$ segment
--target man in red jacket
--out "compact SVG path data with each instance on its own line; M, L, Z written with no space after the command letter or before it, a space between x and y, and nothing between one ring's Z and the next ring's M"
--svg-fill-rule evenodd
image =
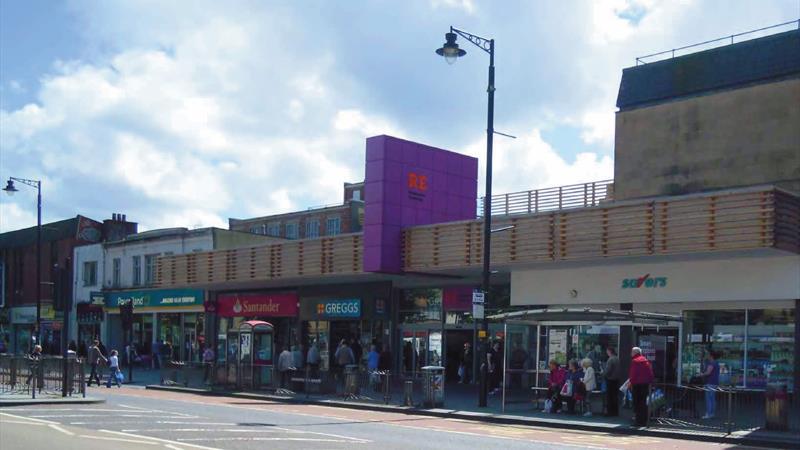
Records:
M629 377L632 391L633 403L635 414L635 424L642 427L647 425L648 414L647 407L647 397L649 394L649 385L654 380L654 376L651 364L643 355L640 347L632 347L631 354L632 359L629 371Z

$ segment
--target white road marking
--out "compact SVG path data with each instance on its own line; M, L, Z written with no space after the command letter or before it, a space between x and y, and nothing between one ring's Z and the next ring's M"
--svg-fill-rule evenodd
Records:
M34 426L45 426L46 424L34 422L27 421L7 420L0 420L0 424L22 424Z
M166 444L165 447L174 450L182 450L182 449L171 444Z
M80 438L111 441L117 441L134 443L138 444L151 445L158 446L160 443L141 440L128 439L120 438L109 437L99 436L83 435L79 435Z
M58 425L53 424L49 424L48 427L55 430L68 435L70 436L74 436L74 433L63 428Z
M153 414L118 414L110 416L106 414L46 414L42 415L32 415L28 417L37 418L67 418L90 417L97 417L112 418L116 417L133 418L142 418L151 417ZM184 419L198 418L198 416L169 416L164 418Z
M25 420L42 424L52 424L59 425L59 423L57 422L45 420L11 414L0 412L0 415L10 417L21 420Z
M307 438L277 437L217 437L215 438L198 438L178 439L181 443L192 441L241 441L292 441L315 442L340 443L362 444L370 441L353 441L346 439Z
M248 429L231 429L209 428L152 428L150 429L124 429L120 431L125 432L133 433L142 432L228 432L251 433L260 433L277 432L273 429L256 430Z
M234 423L208 422L190 422L168 421L157 421L154 423L165 424L173 424L196 425L207 425L228 426L235 426L238 424ZM147 423L152 423L151 421Z
M183 443L170 440L147 436L138 435L115 431L109 430L98 430L101 432L124 436L131 438L143 439L150 440L167 444L187 446L207 450L222 450L216 448L203 446L194 444Z
M372 441L360 438L356 438L337 434L317 432L302 430L298 430L280 427L275 427L275 429L294 433L311 434L349 440L353 442L372 442Z
M132 411L125 409L116 409L94 408L14 408L14 411L27 411L40 412L45 411L49 412L60 411L91 412L123 412L127 413ZM152 412L149 410L145 410L141 412Z

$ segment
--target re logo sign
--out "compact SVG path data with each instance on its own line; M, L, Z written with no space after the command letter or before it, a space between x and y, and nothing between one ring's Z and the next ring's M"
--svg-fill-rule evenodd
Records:
M415 189L421 191L426 191L428 187L428 181L426 175L420 175L413 172L408 172L408 189Z

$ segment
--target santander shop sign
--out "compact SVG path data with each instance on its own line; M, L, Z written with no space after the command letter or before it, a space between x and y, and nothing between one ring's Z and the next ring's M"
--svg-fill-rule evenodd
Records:
M217 298L217 303L215 307L217 315L221 317L293 317L298 315L298 295L291 293L235 293L233 294L220 294Z

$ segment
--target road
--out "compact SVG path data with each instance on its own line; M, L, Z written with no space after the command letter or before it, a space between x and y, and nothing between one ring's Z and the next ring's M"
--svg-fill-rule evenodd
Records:
M373 412L312 405L300 405L147 390L135 387L125 387L121 389L92 388L89 395L106 398L106 404L10 407L0 409L0 446L3 450L56 448L68 450L161 448L180 449L254 449L267 447L284 449L452 449L479 448L528 449L532 448L551 449L593 448L598 449L726 449L734 445L638 436L624 436L601 433L527 426L513 426L394 413Z

